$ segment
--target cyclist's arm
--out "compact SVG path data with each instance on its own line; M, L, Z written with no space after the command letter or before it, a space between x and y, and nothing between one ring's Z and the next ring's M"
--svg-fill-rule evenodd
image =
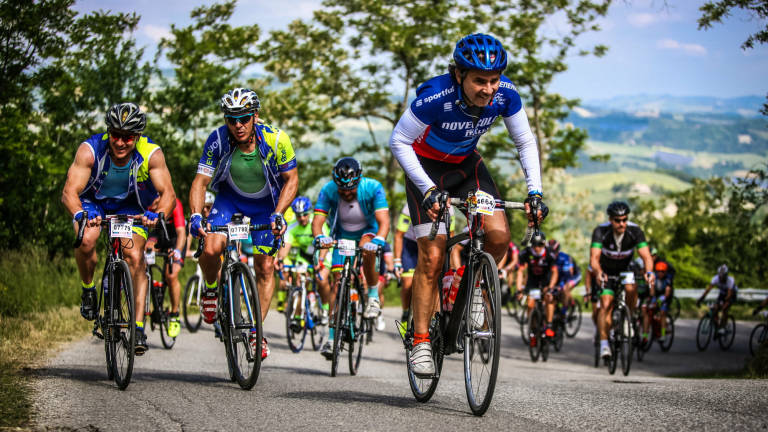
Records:
M149 176L153 184L159 195L158 199L152 204L152 211L157 212L162 212L168 215L173 213L176 203L176 196L172 185L170 172L167 167L162 149L158 149L150 155L149 166Z
M386 209L380 209L375 211L375 217L378 224L378 229L377 236L385 239L389 232L390 226L389 210L385 208ZM313 230L314 232L314 225Z
M503 120L509 135L517 148L529 192L537 191L542 192L542 183L538 149L535 138L530 128L525 110L521 105L519 110L511 116L503 117Z
M652 273L654 272L653 265L654 267L653 259L650 253L648 245L638 248L638 253L643 260L645 269L645 274Z
M179 251L183 251L185 247L186 243L186 228L183 226L179 227L175 227L176 237L176 244L175 248L179 250ZM184 258L183 256L182 259Z
M559 271L557 265L552 265L551 268L551 275L549 285L550 289L556 286L559 278Z
M190 188L189 202L191 214L201 214L204 206L205 192L208 186L211 181L211 177L205 174L197 173Z
M282 261L283 260L287 257L290 251L292 246L291 245L286 239L283 246L280 250L278 254L278 260Z
M72 216L82 209L82 204L79 195L87 185L94 162L93 152L88 144L82 143L79 147L76 153L75 158L68 170L67 177L62 193L62 203Z
M592 268L598 282L599 283L603 272L600 264L601 248L595 247L590 248L590 265Z
M281 176L285 182L281 191L279 199L274 211L283 214L290 205L295 197L298 190L299 179L297 167L281 173Z
M405 232L396 229L394 234L393 251L394 260L401 261L402 257L403 244Z
M527 263L523 263L518 267L517 274L517 280L516 282L517 286L517 290L518 292L523 290L524 286L523 284L524 272L527 267Z
M422 194L435 185L423 169L412 146L413 142L424 133L428 125L418 119L409 107L404 113L393 130L389 143L391 150L406 174L417 187Z

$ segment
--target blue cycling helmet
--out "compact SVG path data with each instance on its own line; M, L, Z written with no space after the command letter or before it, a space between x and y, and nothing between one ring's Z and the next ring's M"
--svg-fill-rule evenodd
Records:
M454 50L453 57L457 67L461 69L474 69L486 71L503 71L507 65L507 55L501 43L493 36L477 33L465 37L458 41Z
M338 160L335 165L333 171L333 179L338 188L344 190L351 190L357 187L362 174L362 168L359 162L355 159L351 157L345 157Z
M308 197L304 196L299 196L294 199L291 205L292 209L296 215L306 213L312 210L312 205L311 201Z

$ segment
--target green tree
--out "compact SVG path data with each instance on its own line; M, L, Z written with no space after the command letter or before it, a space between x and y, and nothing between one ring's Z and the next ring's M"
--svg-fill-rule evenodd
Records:
M333 124L340 119L353 119L364 124L369 136L357 147L344 142L346 153L367 157L366 172L382 181L394 205L401 199L402 172L387 146L388 136L412 97L414 89L432 75L445 72L455 43L463 35L480 31L489 32L500 38L508 50L510 61L507 73L516 83L532 112L531 124L546 156L545 168L575 165L575 153L583 146L586 136L581 130L559 128L557 124L577 102L546 91L555 75L566 70L565 58L575 50L575 39L584 32L598 30L595 20L607 11L610 0L600 2L551 0L538 2L476 0L471 2L422 0L409 2L362 0L325 0L310 22L295 21L285 30L275 31L262 43L263 61L274 83L291 83L276 93L284 103L275 114L293 126L304 125L297 139L300 147L307 147L320 138L334 143ZM504 161L517 158L507 136L483 137L482 151L486 159ZM544 22L556 16L565 18L557 38L545 35ZM334 154L323 152L321 157L312 159L325 164ZM589 53L601 55L606 49L599 45Z
M255 46L260 34L258 25L233 27L228 23L235 9L236 1L232 1L195 8L190 15L193 20L191 25L184 27L171 26L171 36L160 41L155 61L157 66L163 57L172 65L173 72L170 76L157 69L156 74L161 86L152 96L151 110L155 116L152 125L157 141L165 149L167 163L173 176L174 186L180 199L186 201L202 146L211 128L221 122L217 103L225 92L237 86L246 87L243 77L245 69L256 61ZM257 93L262 92L256 87Z

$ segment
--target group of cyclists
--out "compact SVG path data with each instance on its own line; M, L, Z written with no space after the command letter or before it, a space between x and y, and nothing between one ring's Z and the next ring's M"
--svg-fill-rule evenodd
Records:
M95 320L98 306L93 274L97 260L95 244L101 229L101 220L111 214L137 215L131 238L122 240L134 287L135 311L143 311L148 285L144 252L161 215L172 215L174 238L153 240L172 254L173 264L169 272L171 306L168 336L179 336L179 271L189 251L191 238L205 239L198 262L205 280L200 312L207 324L217 319L218 283L227 237L209 227L228 224L236 213L256 224L269 224L270 231L251 231L252 265L257 283L262 321L267 317L276 285L275 272L289 274L292 266L302 262L312 266L323 306L322 323L332 322L342 258L334 244L341 240L354 240L363 251L361 265L368 299L363 317L380 319L382 288L386 281L387 265L380 265L391 229L388 199L380 182L364 176L360 162L351 156L338 159L314 203L307 196L297 196L299 181L298 159L288 133L260 119L261 103L255 91L243 87L227 91L218 102L225 123L211 132L203 147L188 197L190 217L186 223L162 149L144 134L148 116L133 102L116 103L105 114L106 131L87 138L78 148L61 197L76 226L86 224L83 242L74 253L82 283L81 314L86 319ZM448 72L422 83L392 132L388 145L405 173L406 203L396 220L389 269L401 279L402 322L412 315L413 337L408 367L418 378L436 375L429 330L444 265L447 238L455 229L441 222L434 238L429 233L440 212L442 194L463 198L480 190L500 201L500 193L476 145L500 115L517 151L528 189L524 204L529 227L536 229L549 213L543 199L539 152L516 86L502 73L507 65L507 53L495 37L479 33L463 37L456 45ZM628 221L629 206L616 201L608 207L609 221L594 229L585 284L592 303L603 357L612 355L607 342L614 292L602 282L629 270L635 248L640 256L639 271L649 288L648 303L658 298L668 306L674 273L669 263L654 259L641 228ZM504 278L521 293L526 289L543 288L547 325L542 337L553 337L552 321L556 297L562 293L564 305L573 302L572 290L581 280L581 271L570 256L559 250L559 243L536 231L531 243L520 250L510 240L510 229L502 208L483 216L484 249L494 258ZM736 287L724 266L710 284L728 292L723 299L723 314L735 298ZM136 314L136 356L148 351L143 314ZM621 281L633 308L639 295L634 278ZM249 342L265 359L270 353L266 338L252 338ZM332 327L321 353L329 358L335 336ZM460 244L449 257L452 269L461 266ZM286 214L293 213L295 220L287 220Z

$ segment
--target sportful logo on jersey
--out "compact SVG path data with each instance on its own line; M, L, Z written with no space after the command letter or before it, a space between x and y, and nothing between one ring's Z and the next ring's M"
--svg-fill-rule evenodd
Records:
M443 90L440 92L427 97L426 98L417 100L415 105L418 107L422 105L422 103L426 104L450 94L454 93L454 88L452 87Z
M448 102L444 103L444 108L443 106L444 112L450 112L452 109L452 104L451 102Z

